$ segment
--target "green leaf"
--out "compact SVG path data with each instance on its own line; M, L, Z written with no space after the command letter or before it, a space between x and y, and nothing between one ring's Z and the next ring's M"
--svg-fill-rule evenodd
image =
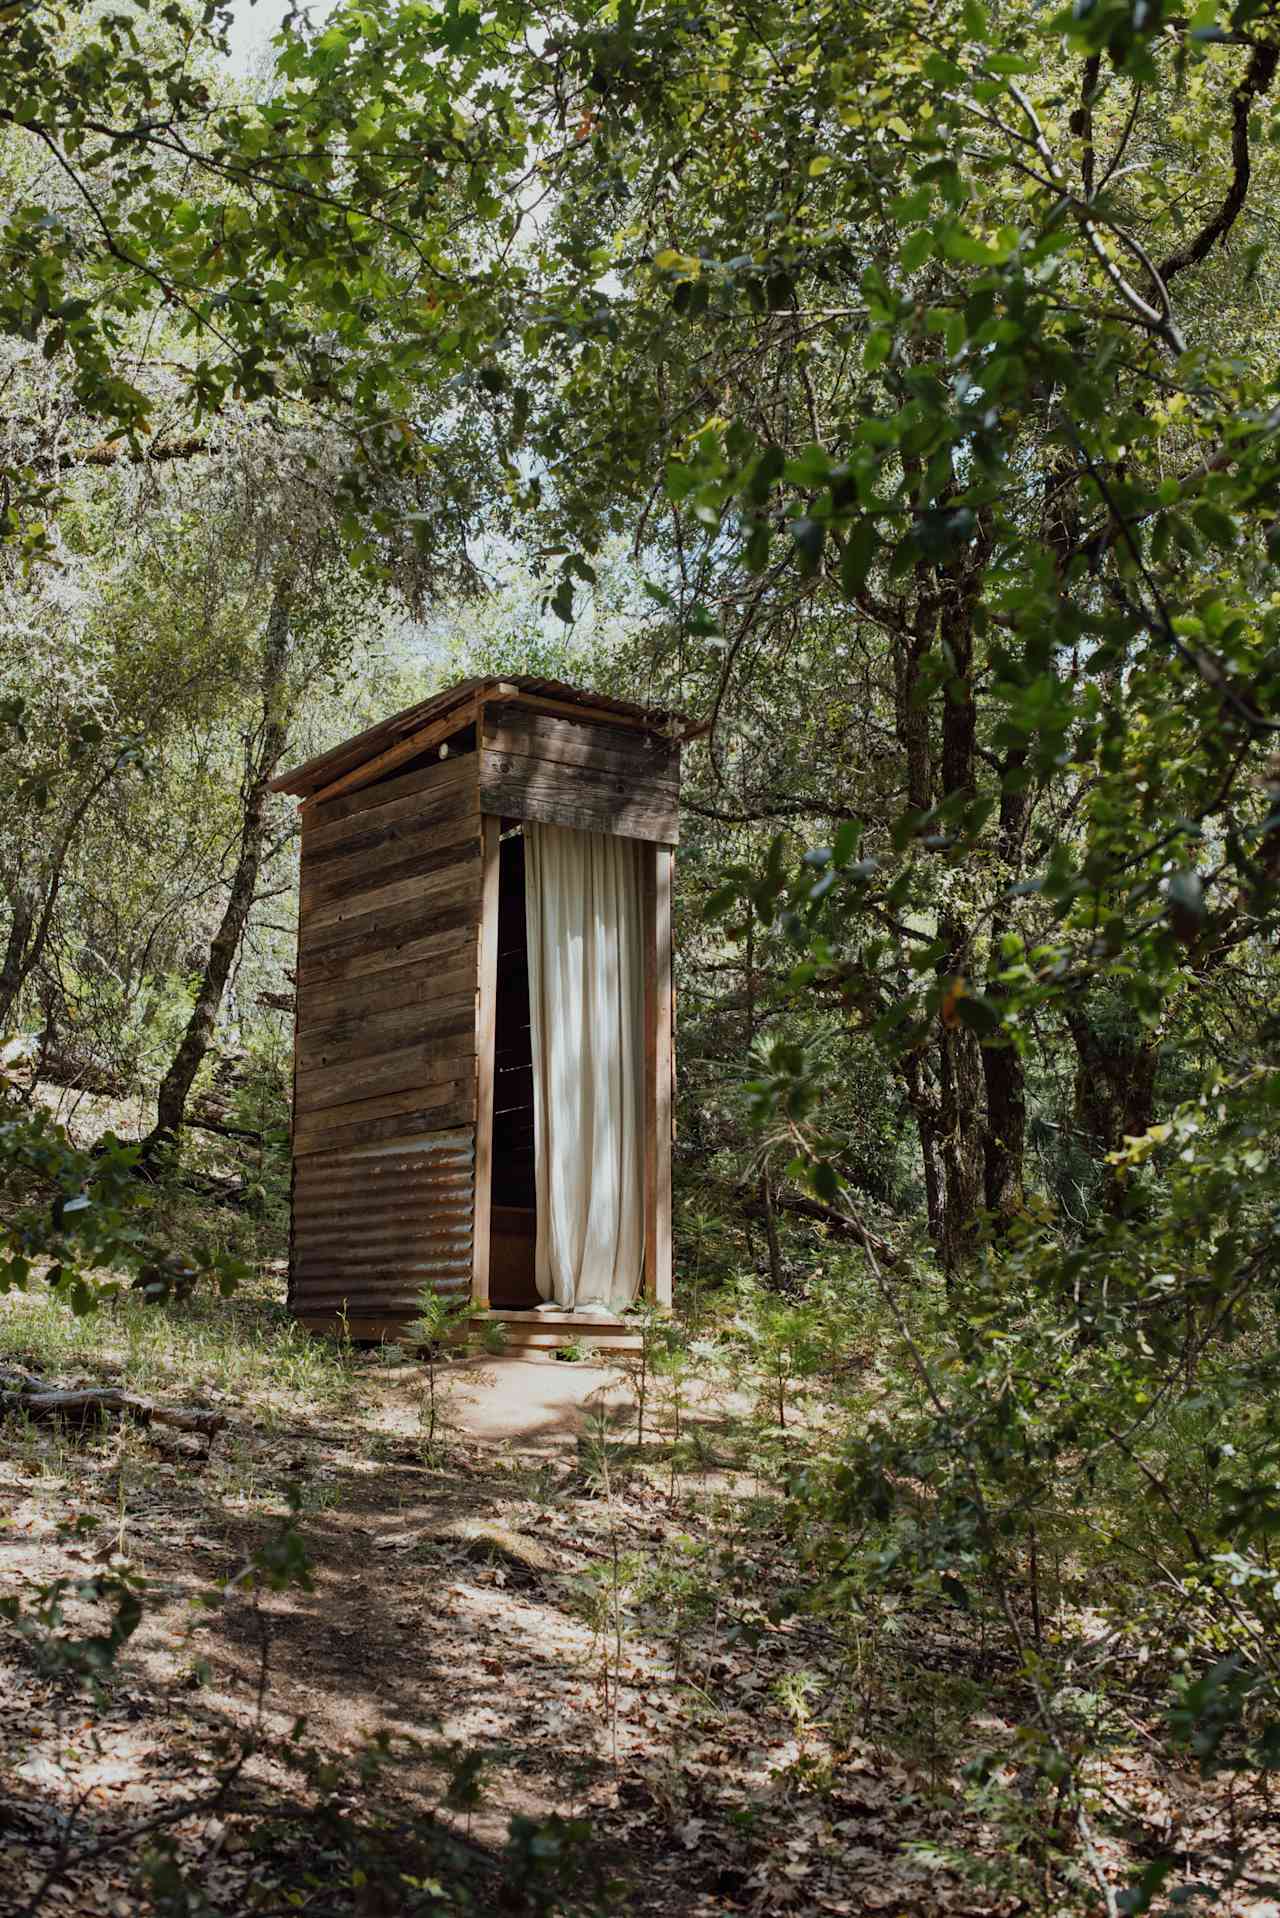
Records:
M816 572L820 564L826 533L825 524L808 516L800 516L789 521L789 530L800 554L803 571L811 574Z
M911 233L903 243L899 252L900 263L906 272L913 272L923 265L932 252L934 243L933 234L929 229L921 227Z
M874 522L869 519L861 519L853 523L847 534L841 560L840 577L842 589L848 598L856 599L864 587L879 544Z
M888 328L876 328L871 331L864 346L863 364L866 371L876 371L888 358L893 342L893 335Z
M975 512L967 506L942 509L931 509L918 516L912 531L913 542L924 557L935 562L944 560L971 540L977 525Z
M1196 505L1192 514L1195 524L1210 543L1225 551L1232 551L1239 542L1239 528L1236 519L1212 502L1204 501Z

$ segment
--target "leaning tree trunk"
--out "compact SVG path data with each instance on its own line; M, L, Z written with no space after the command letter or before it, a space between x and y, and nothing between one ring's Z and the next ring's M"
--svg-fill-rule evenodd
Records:
M0 963L0 1032L6 1028L27 976L27 969L24 963L35 922L35 907L30 895L21 885L13 891L10 902L11 913L10 926L3 959Z
M117 753L89 779L75 804L50 855L43 877L36 883L19 883L11 898L11 922L3 959L0 963L0 1031L7 1026L25 988L44 955L52 930L66 869L79 832L93 806L125 762L124 753Z
M214 939L186 1029L158 1091L156 1124L143 1143L143 1164L149 1164L159 1149L174 1144L185 1123L189 1094L210 1047L227 982L241 944L256 892L266 839L270 783L282 757L287 737L287 707L284 699L289 628L289 601L286 587L277 586L268 616L262 674L262 723L247 767L245 805L237 860L224 913Z

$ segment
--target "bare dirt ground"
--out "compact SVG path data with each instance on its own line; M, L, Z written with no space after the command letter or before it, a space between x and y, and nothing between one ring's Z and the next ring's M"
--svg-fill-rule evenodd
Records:
M50 1865L208 1786L227 1742L258 1740L232 1800L173 1828L181 1859L196 1868L211 1911L284 1910L306 1871L287 1841L265 1858L246 1838L248 1794L304 1792L272 1747L305 1719L304 1744L344 1759L387 1732L405 1751L375 1787L383 1806L434 1813L462 1754L482 1760L477 1801L457 1785L439 1816L481 1860L501 1853L512 1817L585 1819L624 1910L645 1914L1055 1911L1010 1898L998 1841L963 1801L960 1764L1006 1731L989 1699L1002 1682L999 1664L960 1622L895 1668L881 1650L860 1669L856 1640L773 1605L794 1569L769 1490L728 1442L734 1408L694 1391L685 1407L681 1457L659 1429L639 1455L628 1392L596 1365L499 1360L457 1366L446 1394L447 1434L432 1453L423 1448L423 1369L410 1361L353 1355L320 1376L291 1333L281 1346L228 1360L220 1347L182 1352L125 1338L92 1375L119 1374L226 1411L228 1427L211 1445L137 1428L7 1430L0 1454L0 1578L8 1594L46 1580L126 1563L149 1582L147 1615L96 1706L66 1678L42 1675L16 1641L0 1641L0 1910L126 1914L151 1909L127 1860L108 1850L45 1891ZM1164 1777L1135 1737L1111 1781L1143 1816L1158 1815L1207 1856L1253 1808L1209 1798L1195 1778ZM277 1534L289 1486L298 1491L311 1587L247 1593L237 1581L252 1553ZM1227 1909L1270 1918L1276 1906L1243 1897ZM68 1349L63 1378L86 1376Z

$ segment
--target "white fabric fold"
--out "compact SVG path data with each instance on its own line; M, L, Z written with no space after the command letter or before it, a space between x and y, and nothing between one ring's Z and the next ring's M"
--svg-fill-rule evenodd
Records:
M526 823L526 895L535 1117L536 1281L539 1296L568 1310L605 1306L619 1311L636 1299L641 1284L644 1248L644 1038L643 903L641 847L617 836Z

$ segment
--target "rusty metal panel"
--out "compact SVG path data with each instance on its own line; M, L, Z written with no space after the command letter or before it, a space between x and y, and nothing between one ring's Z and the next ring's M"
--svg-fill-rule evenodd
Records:
M418 1136L309 1154L298 1163L290 1295L291 1309L303 1316L346 1313L349 1318L402 1320L416 1311L418 1294L427 1286L443 1294L465 1298L470 1291L474 1205L474 1127L470 1125Z

